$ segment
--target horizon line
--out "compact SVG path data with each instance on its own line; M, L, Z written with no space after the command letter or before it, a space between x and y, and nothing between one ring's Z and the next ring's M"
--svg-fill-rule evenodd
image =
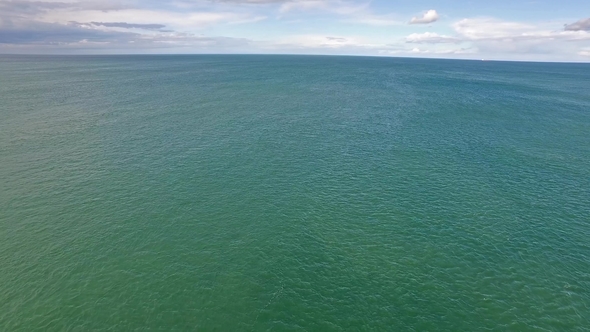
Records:
M561 60L525 60L513 59L483 58L464 58L430 57L397 56L391 55L374 55L352 54L328 54L306 53L87 53L83 54L61 53L55 53L51 54L45 53L0 53L0 56L70 56L74 57L97 56L102 56L106 57L115 56L307 56L330 57L355 57L378 58L409 59L436 60L478 61L481 62L507 62L530 63L552 63L575 64L590 64L590 60L573 60L569 61Z

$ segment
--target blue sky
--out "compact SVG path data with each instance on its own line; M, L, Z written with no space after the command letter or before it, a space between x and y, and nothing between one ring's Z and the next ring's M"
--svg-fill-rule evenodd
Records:
M319 54L398 56L549 61L590 61L590 1L512 1L504 0L482 1L444 1L326 0L175 0L171 1L141 0L0 0L0 53L103 54L140 53L230 53Z

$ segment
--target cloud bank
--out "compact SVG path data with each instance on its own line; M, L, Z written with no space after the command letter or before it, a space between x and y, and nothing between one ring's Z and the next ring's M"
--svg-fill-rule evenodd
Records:
M445 8L449 24L429 25L441 18L434 8L408 20L409 13L415 12L415 8L395 6L368 0L177 0L169 2L126 0L0 0L0 53L272 53L431 56L501 59L589 61L590 54L590 18L584 18L565 25L559 19L539 21L504 20L492 17L453 16L449 8Z

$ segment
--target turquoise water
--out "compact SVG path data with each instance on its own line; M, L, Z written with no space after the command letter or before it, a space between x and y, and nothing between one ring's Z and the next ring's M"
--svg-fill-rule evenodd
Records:
M4 57L0 59L0 331L183 330L222 331L397 331L590 331L590 65L339 57L247 56Z

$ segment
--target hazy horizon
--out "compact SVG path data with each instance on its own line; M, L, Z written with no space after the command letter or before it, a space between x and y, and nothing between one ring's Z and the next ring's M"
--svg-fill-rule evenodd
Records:
M316 54L272 53L85 53L81 54L63 53L0 53L0 57L22 56L29 57L113 57L122 56L120 57L147 56L180 56L235 56L283 56L287 57L291 56L296 57L351 57L368 58L391 59L429 60L456 61L493 62L539 63L566 64L578 64L589 65L590 61L581 60L577 61L543 60L500 59L486 58L481 59L477 58L458 58L407 56L379 55L332 54Z

